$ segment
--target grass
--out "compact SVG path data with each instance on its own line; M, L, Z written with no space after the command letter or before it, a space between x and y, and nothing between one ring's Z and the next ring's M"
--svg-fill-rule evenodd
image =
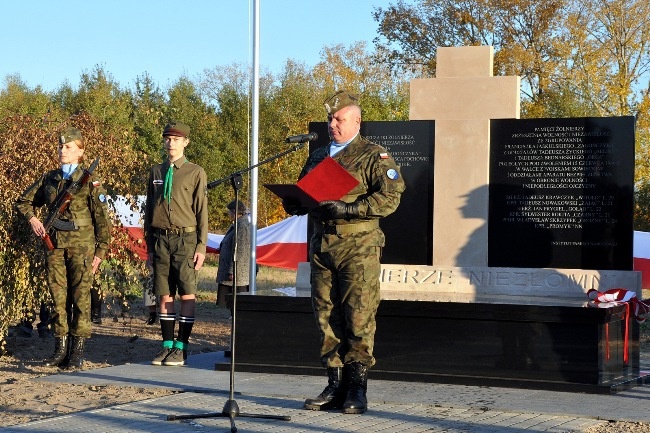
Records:
M260 266L256 280L256 294L270 296L284 296L278 292L273 289L288 287L295 287L296 283L296 271L265 266ZM208 263L199 271L198 296L209 300L216 300L217 286L215 279L216 278L217 268L216 264Z
M256 283L256 294L267 296L287 296L273 289L289 287L295 287L296 283L296 275L297 271L265 266L260 266L257 276ZM199 272L199 278L197 290L197 309L199 304L203 306L201 308L207 307L211 311L220 307L214 307L217 296L217 285L215 280L218 266L216 261L212 260L205 263ZM144 306L142 294L130 297L125 304L123 298L115 298L109 295L105 298L105 304L109 314L115 317L129 312L141 315L148 315L148 310Z

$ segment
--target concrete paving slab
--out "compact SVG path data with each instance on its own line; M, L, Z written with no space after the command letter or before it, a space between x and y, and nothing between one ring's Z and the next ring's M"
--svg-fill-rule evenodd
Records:
M613 395L587 394L519 389L373 380L371 370L368 387L369 411L362 415L345 415L337 411L327 412L302 410L303 399L319 394L326 382L326 377L248 373L234 372L233 397L241 412L233 421L240 432L429 432L468 433L579 432L608 420L650 422L647 406L650 399L650 386L641 386ZM230 396L230 371L215 371L214 366L223 360L223 351L190 356L185 367L164 367L145 364L133 364L53 375L37 379L42 381L94 385L114 385L167 388L181 393L154 399L73 414L5 428L2 432L29 432L40 433L80 431L105 432L117 431L121 433L158 431L173 432L230 431L230 419L221 414ZM207 414L215 415L207 418L167 421L168 416ZM291 417L291 421L250 418L242 414L256 414Z

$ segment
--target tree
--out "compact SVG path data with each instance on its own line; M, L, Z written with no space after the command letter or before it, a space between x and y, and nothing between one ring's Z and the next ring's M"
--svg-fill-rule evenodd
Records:
M5 82L5 88L0 93L0 118L17 115L30 115L39 117L44 116L47 112L50 105L50 101L49 96L39 86L34 89L29 89L27 85L23 82L19 75L11 75L6 77Z
M434 76L436 67L436 51L438 46L485 45L497 45L489 4L485 0L443 0L439 1L423 0L408 3L403 0L399 0L385 9L380 7L374 9L373 17L379 24L378 32L379 36L374 39L380 61L400 70L415 72L423 76Z
M124 139L128 142L133 139L133 124L131 120L131 97L130 93L121 89L119 85L108 72L98 65L93 70L81 74L79 89L75 91L68 86L64 86L55 93L54 100L70 115L81 113L87 113L100 122L100 127L105 128L113 135Z
M607 116L634 116L636 120L636 158L635 179L636 187L635 228L647 230L650 226L650 159L650 107L648 82L650 78L650 6L646 1L632 0L575 0L570 3L565 39L571 40L571 50L562 67L562 85L587 107L590 115Z
M637 115L643 106L642 102L648 92L647 82L650 77L650 6L648 2L636 0L575 0L570 2L563 40L571 41L559 73L563 85L572 90L574 95L588 104L594 115L605 116Z
M290 144L285 143L286 137L308 132L309 122L320 118L323 112L320 103L320 98L313 96L322 93L319 83L311 70L301 63L289 59L277 77L265 75L262 95L260 103L260 138L259 161L292 149ZM308 146L306 145L299 150L292 152L265 165L259 171L259 183L295 183L308 154ZM259 190L259 203L258 220L267 226L287 217L279 199L272 193L262 186Z
M80 113L60 123L43 122L39 117L19 115L3 118L0 122L0 140L3 144L3 151L0 158L5 160L5 168L0 175L0 341L4 337L9 326L21 320L27 311L34 311L47 296L44 268L45 256L41 240L35 237L26 221L14 213L13 207L18 196L43 173L60 165L57 156L58 132L65 127L74 126L81 130L86 143L85 154L87 159L101 158L98 173L109 195L124 194L130 189L130 175L140 166L135 152L131 150L130 144L117 139L100 126L100 122L85 113ZM144 272L144 264L129 250L127 240L116 226L112 234L113 239L107 262L102 265L102 274L99 278L119 280L124 284L114 286L114 296L123 296L126 285L142 284L141 278ZM41 218L46 209L40 209Z
M141 152L144 160L148 165L158 162L163 159L162 139L161 132L164 127L166 104L165 95L153 81L149 75L146 74L137 78L135 84L135 90L132 95L131 120L133 124L135 133L134 148L136 151Z
M533 2L526 0L494 0L434 1L422 0L413 4L406 4L403 0L399 0L396 5L375 9L374 16L379 23L379 36L374 40L379 60L388 63L394 69L415 71L426 77L435 75L437 47L490 45L495 48L494 71L500 75L516 75L522 77L522 113L544 114L543 105L548 91L553 83L553 75L557 70L555 66L563 58L565 41L559 37L564 20L564 0L545 0Z
M229 66L221 67L205 71L198 84L201 96L214 112L214 124L215 132L211 144L212 160L213 168L209 178L214 181L226 178L229 175L249 166L249 154L250 134L249 130L250 118L250 105L248 89L247 73L244 64L234 64ZM209 200L211 209L211 225L219 231L225 231L231 222L224 207L234 198L229 182L225 182L210 190ZM250 199L249 176L242 176L243 186L240 192L240 200L247 203Z
M366 42L358 42L348 47L337 45L324 48L321 53L322 60L314 67L314 75L323 90L319 96L322 102L337 90L345 89L360 94L364 120L408 120L408 81L412 74L405 73L398 77L394 76L389 65L377 62L376 57L367 50Z

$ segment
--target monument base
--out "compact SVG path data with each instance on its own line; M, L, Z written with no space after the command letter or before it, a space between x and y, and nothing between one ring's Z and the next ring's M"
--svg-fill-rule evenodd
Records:
M608 394L649 382L639 367L639 324L628 316L624 305L607 308L593 308L581 306L526 305L507 303L382 300L378 311L375 347L376 365L370 370L369 379L375 379L486 386L493 386ZM326 375L319 361L319 337L309 297L257 296L237 296L236 367L237 371L288 374ZM216 364L216 370L230 370L230 363Z

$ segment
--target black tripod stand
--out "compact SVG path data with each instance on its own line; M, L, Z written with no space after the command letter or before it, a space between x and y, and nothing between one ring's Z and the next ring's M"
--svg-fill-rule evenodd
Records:
M217 412L192 415L167 415L167 421L215 417L228 417L230 422L232 433L238 432L235 423L235 418L242 417L283 420L290 421L290 416L280 416L260 414L249 414L240 412L239 407L234 397L234 374L235 370L236 342L237 284L237 254L238 244L237 240L238 230L239 200L239 192L242 186L242 174L251 170L254 168L279 158L304 146L304 142L297 144L291 148L247 168L234 173L222 179L208 183L207 188L211 189L230 179L234 191L235 201L234 242L233 267L233 276L231 330L230 386L229 393L229 398L226 402L221 412Z

